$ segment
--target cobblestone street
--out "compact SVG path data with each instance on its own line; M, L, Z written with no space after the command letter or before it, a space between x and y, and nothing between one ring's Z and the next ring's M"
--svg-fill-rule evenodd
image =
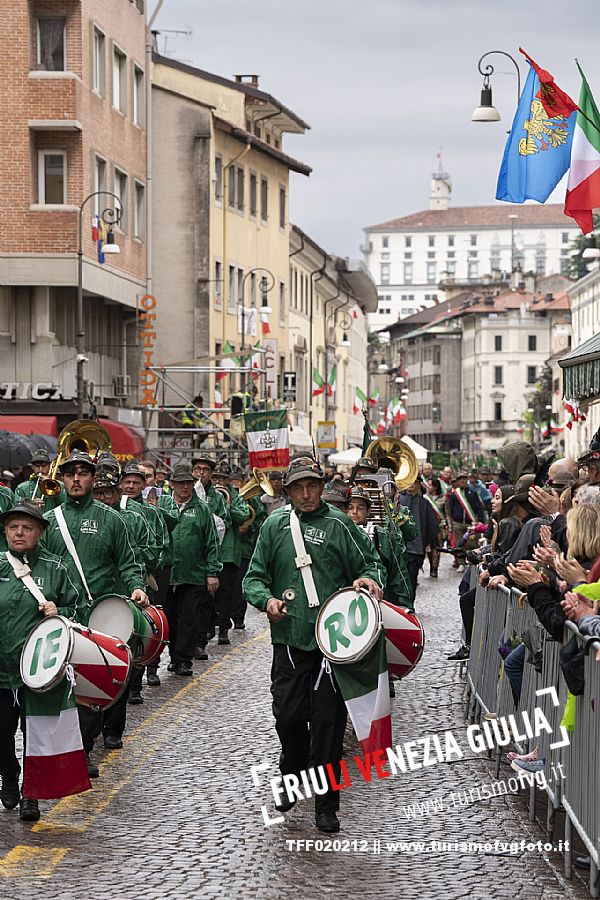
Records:
M562 856L542 851L465 853L455 850L431 850L430 842L544 842L544 833L536 823L528 823L524 797L502 796L408 820L403 807L494 782L493 763L483 754L370 783L357 780L342 794L339 841L346 842L349 852L290 849L290 841L327 838L315 830L312 799L296 805L283 824L265 828L260 807L274 808L266 780L256 789L249 774L252 763L270 762L275 775L278 747L270 708L269 679L270 651L265 617L250 610L246 632L233 632L232 648L212 646L209 663L196 662L194 679L175 678L162 665L163 687L144 689L145 705L129 708L127 737L124 750L96 753L102 773L89 793L42 806L42 820L32 827L21 823L15 811L0 814L0 896L19 900L39 895L51 900L190 898L402 897L410 900L438 898L551 898L588 896L577 881L566 882L561 878ZM427 631L427 647L420 665L404 683L397 685L393 709L394 744L451 729L459 740L464 737L461 679L456 665L445 660L461 632L456 590L458 579L445 558L437 582L422 573L417 608ZM423 841L423 853L388 849L388 842ZM345 747L351 757L358 750L354 735L348 729ZM503 760L501 779L514 774ZM380 852L373 852L373 840L380 841Z

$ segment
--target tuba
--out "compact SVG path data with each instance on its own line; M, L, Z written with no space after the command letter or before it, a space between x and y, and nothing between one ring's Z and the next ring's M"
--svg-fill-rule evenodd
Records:
M419 473L418 462L414 453L406 443L396 438L386 436L375 440L369 445L365 453L366 457L376 464L378 468L388 468L394 473L394 481L398 490L401 491L417 480Z
M57 443L57 455L52 464L48 477L43 479L40 483L40 490L43 495L51 497L56 496L61 492L61 482L55 477L59 467L76 449L87 453L94 459L102 452L109 452L112 447L111 439L107 431L96 421L81 418L70 423L60 433Z
M240 497L245 501L253 497L263 494L273 497L275 492L269 479L260 469L256 467L252 469L252 475L248 481L239 491Z

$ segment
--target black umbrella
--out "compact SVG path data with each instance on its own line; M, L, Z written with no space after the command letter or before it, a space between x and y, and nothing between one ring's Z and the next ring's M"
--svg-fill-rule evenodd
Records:
M26 437L28 441L34 445L36 449L47 449L52 457L56 452L57 438L53 436L45 434L28 434Z
M33 453L37 447L24 435L4 430L0 430L0 467L5 468L13 468L23 466L29 464Z

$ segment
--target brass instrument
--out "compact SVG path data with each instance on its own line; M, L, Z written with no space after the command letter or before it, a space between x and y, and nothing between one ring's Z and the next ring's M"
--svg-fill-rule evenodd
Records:
M239 491L240 497L245 501L253 497L265 494L272 498L275 494L274 489L269 479L260 469L255 467L252 471L252 474L248 481Z
M230 504L231 500L231 496L229 490L223 486L218 485L214 485L215 491L221 494L228 505Z
M402 441L392 437L386 436L375 440L369 445L365 453L366 457L376 464L378 468L389 468L394 474L394 480L398 490L401 491L417 480L419 473L418 461L414 453L408 445Z
M60 433L57 443L57 455L52 463L48 477L42 479L40 483L40 492L46 496L57 496L61 490L61 483L56 477L59 466L76 450L88 453L92 458L96 458L101 452L110 452L112 445L108 432L96 421L84 419L71 422Z

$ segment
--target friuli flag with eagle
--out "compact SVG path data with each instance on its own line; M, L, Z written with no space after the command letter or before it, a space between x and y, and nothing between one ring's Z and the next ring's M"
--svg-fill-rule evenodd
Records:
M496 199L521 204L530 198L543 204L570 167L571 149L576 121L576 106L554 83L552 77L529 60L530 70L522 93L505 148L498 179ZM549 115L548 109L554 113L557 109L561 111L558 115ZM540 74L544 81L541 85Z

